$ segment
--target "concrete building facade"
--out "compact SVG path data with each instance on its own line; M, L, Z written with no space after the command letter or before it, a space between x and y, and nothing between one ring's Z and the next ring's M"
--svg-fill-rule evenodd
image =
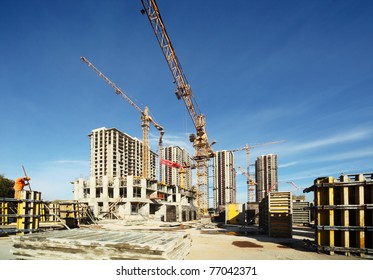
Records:
M236 203L236 173L234 163L234 156L233 152L224 150L216 152L214 159L213 168L214 183L213 190L213 205L217 212L221 212L225 210L226 204L232 203Z
M170 161L174 162L182 166L189 166L186 168L178 168L172 167L162 164L160 166L160 181L168 185L182 186L188 190L192 188L192 168L191 170L192 163L192 159L189 153L184 149L177 146L170 146L168 147L163 147L161 151L161 158Z
M104 127L95 129L89 134L91 147L90 152L90 157L91 175L98 179L104 176L106 176L112 180L115 177L124 178L130 175L137 176L141 176L143 171L142 162L142 141L118 130L115 128L107 128ZM149 150L149 179L156 179L156 166L157 154Z
M256 188L256 202L261 202L262 199L266 197L268 191L274 192L278 191L278 164L277 155L273 154L267 154L269 155L264 155L257 157L255 165L255 171L257 187Z

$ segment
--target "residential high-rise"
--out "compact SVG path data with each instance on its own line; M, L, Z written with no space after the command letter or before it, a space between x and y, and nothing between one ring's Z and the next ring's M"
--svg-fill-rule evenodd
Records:
M191 168L192 163L192 159L189 153L184 149L177 146L171 146L167 147L163 147L161 151L161 159L163 159L174 162L182 166L189 166L186 168L176 168L161 164L160 168L161 172L161 181L166 184L171 185L181 186L183 184L185 189L190 189L192 186L192 172Z
M234 156L233 152L223 150L215 153L214 162L214 172L213 203L214 207L219 213L225 209L225 205L229 203L236 203L236 174L234 164Z
M102 127L102 128L95 129L89 134L91 145L90 155L91 177L100 178L103 176L108 176L108 178L120 177L123 178L130 175L138 176L142 176L142 141L132 137L114 128L107 129L109 128ZM156 162L157 154L149 150L149 179L156 179Z
M256 168L255 172L257 185L256 192L256 201L259 202L267 195L268 190L271 190L271 192L278 191L278 170L277 155L273 154L267 154L269 155L264 155L257 157L256 164L255 163Z

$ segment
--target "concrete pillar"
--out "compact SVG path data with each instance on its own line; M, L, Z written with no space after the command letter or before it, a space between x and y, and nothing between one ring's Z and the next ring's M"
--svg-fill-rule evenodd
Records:
M146 191L147 181L144 177L142 180L141 178L141 197L142 199L146 199Z
M75 200L78 200L84 198L85 198L84 195L84 187L85 183L83 178L79 178L78 196L80 198Z
M127 179L127 198L133 198L133 176L128 176Z
M131 214L131 204L130 202L126 202L124 205L124 215L126 216L130 216Z
M96 217L98 217L99 211L99 207L97 202L96 201L93 205L93 210L95 218Z
M109 195L108 197L108 189L109 183L108 176L103 176L102 179L102 196L100 196L104 199L108 199Z
M80 199L79 194L79 180L77 181L75 181L73 185L74 200L78 200Z
M114 178L114 183L113 188L114 186L114 191L113 196L114 194L114 199L115 199L119 198L120 194L119 187L120 185L119 178L117 177Z
M181 222L183 221L182 218L182 211L183 209L181 204L180 204L176 206L177 218L177 222Z
M96 181L95 177L90 177L90 198L92 199L96 197Z
M147 203L146 204L142 206L140 210L140 214L144 215L145 216L149 216L150 212L150 205L151 204Z

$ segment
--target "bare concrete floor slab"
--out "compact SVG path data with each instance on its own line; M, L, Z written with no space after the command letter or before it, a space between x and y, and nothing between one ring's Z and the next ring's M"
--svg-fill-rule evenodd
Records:
M51 231L17 236L12 237L13 243L12 253L21 259L25 259L82 260L175 260L184 259L189 252L191 241L190 235L182 231L170 233L164 232L161 234L146 230L125 230L85 229L74 229L70 230Z

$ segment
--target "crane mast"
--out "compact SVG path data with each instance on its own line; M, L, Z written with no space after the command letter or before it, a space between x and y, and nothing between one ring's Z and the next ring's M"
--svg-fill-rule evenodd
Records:
M149 138L148 134L149 134L150 123L152 123L156 129L160 132L160 136L158 146L159 144L159 152L161 151L162 145L162 138L164 134L164 128L156 122L154 120L149 114L149 110L147 106L143 110L134 103L127 95L100 71L87 59L85 57L81 57L81 60L85 63L92 69L107 83L115 90L115 93L119 95L132 105L135 109L141 113L141 119L142 123L141 123L143 138L142 160L143 172L143 178L149 178L149 142Z
M141 13L146 13L162 51L173 77L177 87L175 93L178 99L183 99L183 100L196 129L196 135L191 135L190 140L192 142L195 149L195 153L197 184L200 194L200 199L197 199L197 204L202 215L208 214L208 164L209 158L213 157L214 153L209 142L205 128L206 125L205 116L199 112L197 114L196 109L198 106L193 98L192 90L183 71L169 37L162 19L157 5L155 0L141 0L144 8Z

